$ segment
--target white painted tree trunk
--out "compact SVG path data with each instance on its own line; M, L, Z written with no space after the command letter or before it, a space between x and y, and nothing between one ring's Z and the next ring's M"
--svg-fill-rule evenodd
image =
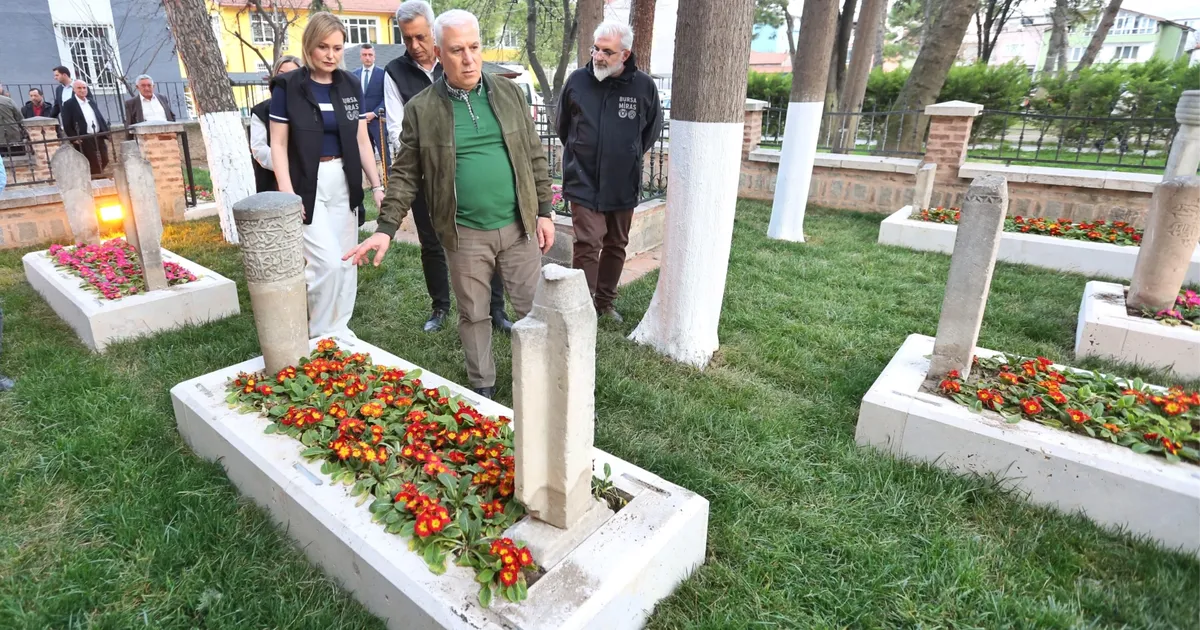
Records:
M740 170L739 166L744 124L671 120L672 159L669 165L666 224L661 268L656 290L645 316L630 336L631 340L651 347L674 360L703 369L719 346L718 330L730 254Z
M810 188L824 102L791 102L788 107L787 120L768 233L770 238L800 242L804 242L803 223Z
M235 203L255 193L256 188L250 154L240 113L236 111L222 111L202 115L199 120L205 144L215 200L218 210L223 236L227 242L235 244L239 242L232 209Z

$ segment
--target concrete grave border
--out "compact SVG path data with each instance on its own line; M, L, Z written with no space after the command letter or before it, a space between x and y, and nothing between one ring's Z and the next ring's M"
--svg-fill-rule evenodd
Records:
M448 564L446 573L436 577L416 554L408 550L404 539L371 522L367 502L359 507L346 486L332 486L318 465L300 458L301 446L288 436L263 434L269 420L258 415L235 412L225 402L225 386L237 373L261 370L264 365L261 356L178 384L170 391L180 434L201 458L220 462L239 491L264 508L311 559L393 629L502 627L516 629L641 628L658 601L668 596L705 558L709 501L700 496L598 449L594 450L595 468L610 464L615 486L635 497L529 588L528 599L517 605L495 598L488 610L479 606L473 570ZM511 410L423 369L421 379L429 387L444 386L471 402L484 414L512 416ZM346 351L370 353L374 362L410 370L419 367L360 340L336 339Z
M1009 424L992 412L979 414L945 397L919 390L929 368L935 338L915 334L909 336L863 398L856 428L856 442L901 458L926 462L953 473L995 476L1004 488L1016 490L1029 501L1067 513L1079 512L1106 528L1123 528L1136 535L1146 535L1168 549L1179 548L1200 556L1200 465L1175 464L1097 439L1027 421ZM1001 353L976 347L975 354L986 357Z
M87 347L97 352L103 352L110 344L192 324L201 324L236 315L240 312L236 283L196 263L163 249L163 261L178 263L197 277L197 281L109 301L88 290L84 279L56 268L47 250L28 253L22 259L27 280L59 316L72 328Z
M1125 246L1019 233L1003 232L997 261L1029 265L1060 271L1107 277L1131 279L1140 248L1136 246ZM913 206L905 206L887 217L880 225L878 243L903 247L915 250L950 254L953 250L957 226L910 219ZM1198 245L1189 265L1185 284L1200 284L1200 245Z
M1092 281L1086 284L1078 319L1075 343L1075 356L1080 357L1093 356L1156 368L1165 368L1181 379L1200 379L1200 332L1185 326L1168 326L1157 321L1128 315L1126 307L1126 287L1120 284Z

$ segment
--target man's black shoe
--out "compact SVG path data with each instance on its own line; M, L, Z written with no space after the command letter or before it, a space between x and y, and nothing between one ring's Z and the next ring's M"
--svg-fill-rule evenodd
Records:
M448 315L448 311L441 309L435 309L423 327L424 332L435 332L439 330L443 327Z
M598 312L599 319L609 318L619 324L624 321L622 316L618 313L614 307L610 306Z
M495 387L482 387L478 388L473 388L473 391L483 397L489 400L493 399L495 392Z
M494 311L491 316L494 329L505 334L511 334L513 324L507 317L506 313L503 311Z
M13 380L1 374L0 375L0 392L6 392L11 390L16 386Z

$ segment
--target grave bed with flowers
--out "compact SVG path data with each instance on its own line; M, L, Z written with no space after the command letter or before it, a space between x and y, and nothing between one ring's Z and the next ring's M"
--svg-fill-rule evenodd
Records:
M98 245L52 246L47 250L32 252L22 258L27 280L90 349L101 352L111 343L152 334L190 324L201 324L238 314L240 310L235 283L211 270L163 249L164 269L168 283L167 289L147 292L139 258L134 248L119 237Z
M1099 524L1150 538L1162 546L1200 555L1200 475L1197 464L1200 435L1200 395L1050 364L1046 359L1023 359L976 347L977 362L966 380L954 375L928 388L924 385L934 344L932 336L910 335L863 398L856 431L856 442L903 458L926 462L958 474L980 475L1030 501L1067 513L1079 512Z
M512 534L532 519L513 497L515 485L512 411L359 339L313 340L312 354L276 374L264 375L261 357L180 383L171 391L179 432L200 457L219 462L241 493L263 506L305 553L392 628L420 627L545 629L641 627L657 601L668 595L704 559L708 506L704 498L600 450L594 450L593 494L620 508L550 567L528 552L535 542Z
M1142 235L1141 229L1119 222L1076 222L1065 219L1010 217L1005 219L1005 230L1002 235L997 260L1095 276L1130 279L1132 275ZM878 242L920 251L930 251L949 254L953 251L959 212L956 208L915 209L906 205L889 216L881 223ZM1200 284L1200 245L1198 245L1189 265L1186 278L1187 283Z
M1136 311L1125 304L1128 287L1121 284L1091 281L1085 287L1077 323L1075 351L1077 357L1094 356L1148 367L1165 369L1178 379L1200 379L1200 294L1189 288L1182 289L1173 307L1156 313Z

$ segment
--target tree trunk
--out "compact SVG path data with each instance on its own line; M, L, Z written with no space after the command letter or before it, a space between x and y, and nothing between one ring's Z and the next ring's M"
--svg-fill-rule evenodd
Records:
M866 90L873 52L865 43L874 41L880 24L879 15L886 13L887 5L886 0L864 0L860 12L854 40L863 44L854 46L851 57L845 86L840 98L845 112L861 112ZM838 148L846 152L854 152L860 116L851 116L847 118L844 131L838 138Z
M232 204L255 193L252 164L245 133L215 35L211 26L204 0L162 0L179 55L187 70L188 79L198 113L223 234L228 242L237 243L238 239L232 213Z
M689 0L679 6L676 32L689 34L675 39L670 171L667 204L673 209L667 216L662 264L657 287L645 316L629 338L676 360L703 370L719 346L718 329L730 254L744 129L746 84L755 0Z
M1052 15L1052 31L1042 72L1047 75L1056 71L1061 71L1065 69L1056 66L1063 57L1062 52L1066 46L1067 34L1067 15L1069 0L1057 0Z
M771 219L768 230L768 237L804 243L803 224L822 116L823 98L827 83L826 73L832 53L837 27L837 0L805 0L798 43L797 58L805 61L795 69L790 96Z
M576 19L578 26L578 67L584 67L590 62L591 56L590 49L594 42L594 31L604 19L604 0L578 0L576 4ZM529 0L529 4L536 4L535 0Z
M826 86L825 103L826 111L842 111L840 99L841 89L844 84L845 69L847 62L847 54L850 38L853 30L854 16L857 0L844 0L841 12L836 25L836 39L831 43L834 51L830 58L829 67L830 68ZM803 19L801 27L803 30Z
M1012 14L1022 0L983 0L980 7L975 14L975 19L977 27L977 63L987 64L994 51L999 37Z
M1103 13L1099 23L1088 45L1073 72L1077 73L1093 64L1111 27L1115 21L1123 0L1110 0Z
M634 32L633 52L639 69L650 75L654 20L655 16L656 0L635 0L631 12L631 25Z
M934 103L954 62L979 0L955 0L943 3L935 21L927 30L928 34L908 77L897 98L894 110L916 110L922 112L929 105ZM894 126L899 129L899 149L905 151L920 152L922 136L929 122L924 115L903 117L902 124Z
M527 17L526 50L530 65L541 87L546 110L552 127L556 122L556 110L555 105L563 84L571 50L574 46L579 25L578 14L565 22L560 52L553 80L548 77L536 51L537 29L537 14L538 2L528 2ZM564 16L571 16L570 0L563 0L563 8Z
M887 29L887 24L888 18L886 7L881 14L879 24L876 30L876 33L872 66L872 70L882 69L883 65L883 52L885 41L885 36Z
M789 54L792 61L793 68L795 67L796 43L794 33L795 28L794 23L794 18L785 6L784 15L784 19L787 31Z

